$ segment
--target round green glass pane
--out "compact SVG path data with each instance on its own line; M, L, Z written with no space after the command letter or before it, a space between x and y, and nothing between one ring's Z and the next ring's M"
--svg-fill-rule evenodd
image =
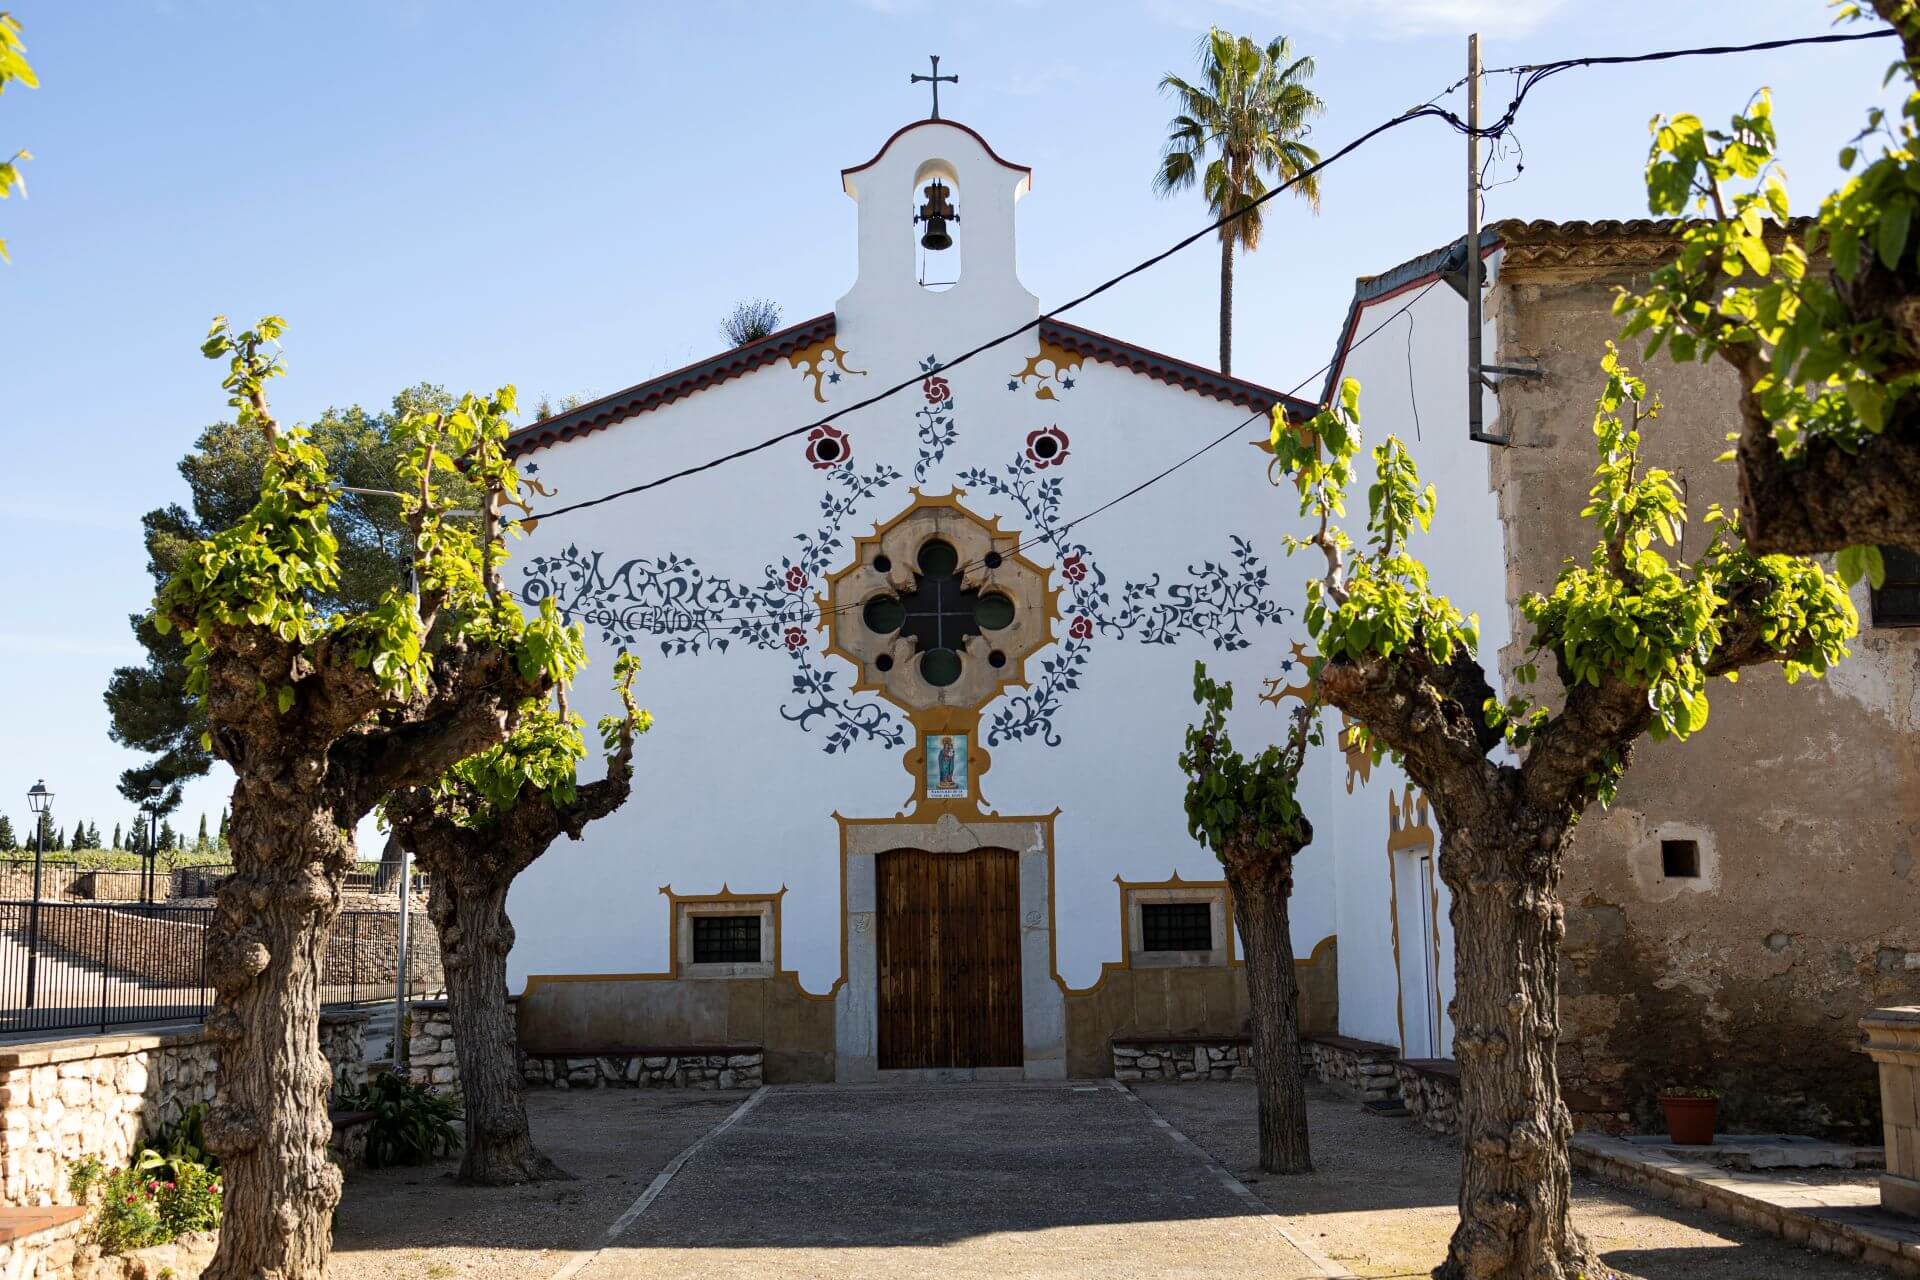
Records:
M976 600L974 609L975 619L982 628L992 630L1002 629L1011 624L1015 614L1015 606L1009 597L994 593L982 595Z
M870 630L882 634L891 634L899 630L905 619L905 605L896 597L882 594L867 602L863 609L863 621Z
M944 541L936 540L927 543L920 549L917 559L917 565L921 573L929 577L943 578L953 575L958 567L958 554L951 544Z
M933 687L943 687L951 685L957 681L961 673L961 660L959 654L950 649L938 648L929 651L921 658L921 673L924 680Z

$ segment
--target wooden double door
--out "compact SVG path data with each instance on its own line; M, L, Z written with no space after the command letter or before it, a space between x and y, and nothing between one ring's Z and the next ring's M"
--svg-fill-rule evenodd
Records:
M1023 1063L1018 855L1011 850L985 849L962 853L888 852L876 859L879 1041L878 1064L881 1069L1020 1067Z

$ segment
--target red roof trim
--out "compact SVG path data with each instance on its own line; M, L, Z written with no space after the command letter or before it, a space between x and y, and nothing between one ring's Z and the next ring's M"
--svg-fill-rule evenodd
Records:
M1041 338L1095 361L1118 366L1214 399L1265 411L1284 403L1291 419L1305 420L1318 410L1312 402L1074 325L1049 318L1041 320L1039 331Z
M836 317L829 312L776 332L765 338L582 405L514 432L507 441L507 453L514 458L558 442L588 435L701 390L734 379L836 334Z
M998 155L987 141L975 129L954 120L929 118L912 122L903 126L888 138L868 161L842 170L843 190L847 177L872 167L898 139L911 130L931 125L945 125L958 129L972 137L994 161L1006 168L1031 175L1030 166L1010 162Z

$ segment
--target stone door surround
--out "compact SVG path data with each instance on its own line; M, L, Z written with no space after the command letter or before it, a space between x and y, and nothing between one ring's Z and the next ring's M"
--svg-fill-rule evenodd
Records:
M836 999L836 1082L846 1083L885 1081L998 1079L1057 1080L1066 1076L1064 993L1054 974L1052 880L1053 816L960 819L948 813L931 822L902 819L849 819L840 817L842 851L844 980ZM1023 1060L1022 1068L943 1069L880 1072L877 1063L879 1029L876 860L881 853L906 850L936 853L964 852L984 848L1010 849L1018 856Z

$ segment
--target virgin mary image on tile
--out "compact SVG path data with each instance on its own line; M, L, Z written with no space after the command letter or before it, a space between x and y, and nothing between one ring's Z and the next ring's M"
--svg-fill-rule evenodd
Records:
M925 740L926 799L965 799L968 794L968 736L964 734L928 734Z

